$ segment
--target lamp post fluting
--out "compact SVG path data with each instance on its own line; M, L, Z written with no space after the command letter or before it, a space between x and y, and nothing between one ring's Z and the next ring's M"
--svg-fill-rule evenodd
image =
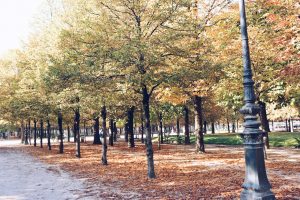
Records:
M243 190L241 193L241 199L245 199L249 200L256 199L275 199L274 195L271 191L271 186L268 180L265 167L262 132L259 128L261 124L258 120L257 114L258 114L260 110L259 106L254 103L256 99L253 86L254 82L252 78L252 73L250 55L248 40L247 26L245 8L245 4L244 0L239 0L240 8L240 21L242 41L244 76L243 82L244 88L244 105L240 111L244 116L244 130L241 136L243 140L245 153L245 163L246 167L245 176L245 180L242 186Z

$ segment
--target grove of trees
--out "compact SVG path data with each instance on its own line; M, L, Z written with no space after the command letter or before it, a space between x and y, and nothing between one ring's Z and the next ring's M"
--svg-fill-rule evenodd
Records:
M195 152L205 153L204 140L207 124L214 128L214 123L234 124L240 120L239 110L242 105L242 64L238 5L235 1L221 0L202 1L198 0L108 0L49 0L44 7L43 13L36 21L36 29L22 48L10 52L0 60L1 80L0 99L1 127L20 129L22 140L28 144L31 130L33 134L34 146L38 146L37 138L40 137L40 147L43 147L43 135L47 136L49 150L51 150L51 134L56 126L60 138L64 138L64 130L67 130L67 138L61 140L59 152L63 153L64 142L70 142L70 135L73 131L76 145L76 156L80 158L81 129L93 126L94 145L102 145L102 157L101 162L104 166L110 162L107 152L117 139L118 129L124 128L125 140L130 148L135 148L134 125L140 127L142 137L141 142L145 143L149 178L155 178L152 126L159 124L159 143L165 142L162 130L163 124L175 127L179 139L179 128L181 123L185 128L184 144L190 144L190 134L189 125L194 123L196 142ZM300 31L299 2L295 0L261 0L247 2L249 34L257 100L262 109L260 115L263 129L269 133L268 114L278 119L283 116L274 116L277 109L294 110L293 117L298 117L300 110L300 83L298 79L300 72ZM236 127L229 127L233 132Z

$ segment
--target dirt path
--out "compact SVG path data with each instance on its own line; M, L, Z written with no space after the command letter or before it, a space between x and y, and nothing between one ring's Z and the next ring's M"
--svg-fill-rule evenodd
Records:
M48 200L59 199L63 200L66 199L79 199L85 191L86 187L83 182L83 181L73 178L55 166L47 165L27 154L11 149L0 148L0 200L7 200L11 199L18 200L33 200L31 199L39 200L50 199ZM83 199L95 199L91 197L86 197Z

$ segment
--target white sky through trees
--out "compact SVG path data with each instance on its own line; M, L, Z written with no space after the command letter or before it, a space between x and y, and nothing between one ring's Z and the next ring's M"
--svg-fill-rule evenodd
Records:
M33 19L34 15L38 12L38 9L44 0L0 0L0 28L1 26L0 33L0 55L4 54L7 50L20 47L22 43L21 40L25 40L31 31L31 24L33 23Z

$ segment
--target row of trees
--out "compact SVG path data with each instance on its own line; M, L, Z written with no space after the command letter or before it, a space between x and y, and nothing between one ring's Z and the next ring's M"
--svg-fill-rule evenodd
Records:
M151 122L155 121L176 122L178 127L183 114L185 124L189 124L189 111L193 109L195 118L196 152L205 152L203 137L203 126L204 120L213 123L220 120L227 121L235 121L239 119L238 111L242 104L242 85L241 48L239 34L238 5L226 0L195 1L179 0L142 0L138 1L124 0L93 0L89 1L75 0L49 0L43 13L48 13L37 19L37 29L23 48L15 51L1 61L2 76L1 81L0 108L2 120L19 126L29 125L30 121L39 122L42 130L44 121L50 130L50 124L57 124L61 137L65 128L74 130L78 157L80 157L80 124L93 120L95 137L94 144L100 144L99 121L101 117L103 134L102 148L102 164L107 165L107 122L114 133L117 126L125 126L130 136L130 146L134 148L133 129L133 121L141 126L145 139L149 178L155 178L151 128ZM299 83L296 78L299 74L299 31L297 11L297 1L262 1L249 2L248 7L249 30L257 100L262 109L261 118L264 130L269 131L267 120L266 104L271 103L279 108L290 105L299 110L300 106ZM189 144L189 133L187 125L185 143ZM115 134L110 134L109 142L113 142ZM60 152L63 153L63 143L61 139Z

